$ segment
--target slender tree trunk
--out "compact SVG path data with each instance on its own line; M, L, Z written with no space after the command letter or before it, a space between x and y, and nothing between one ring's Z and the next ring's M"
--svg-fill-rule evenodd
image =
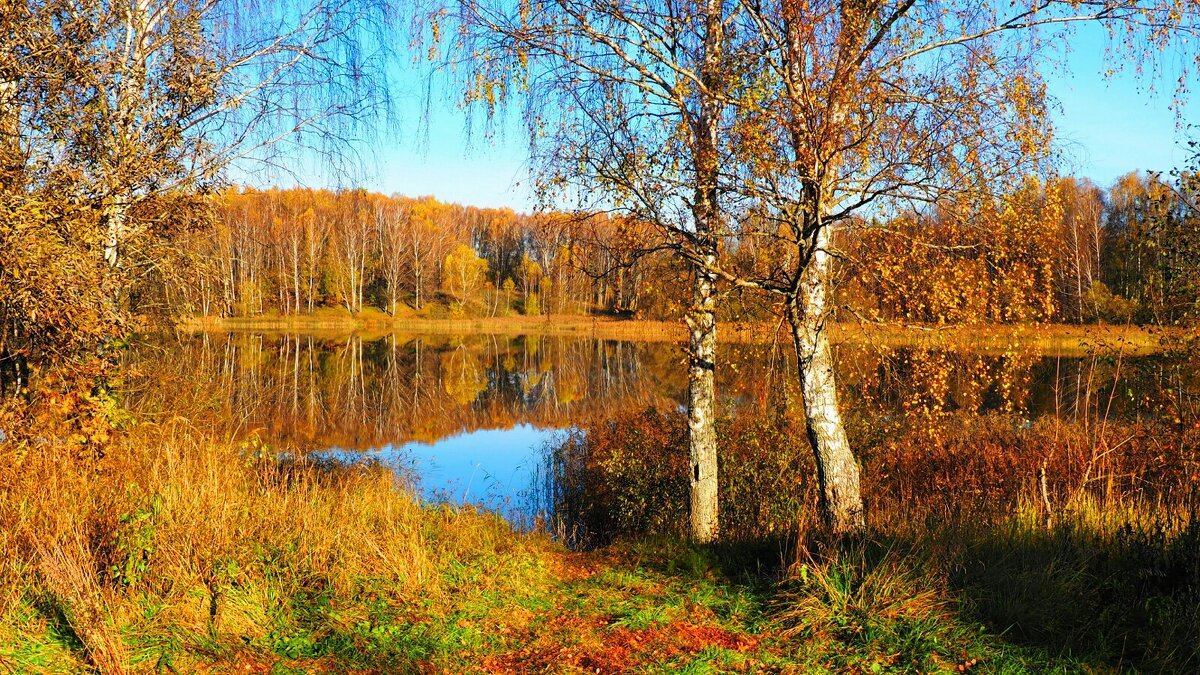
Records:
M716 297L716 277L712 271L716 266L718 255L717 233L720 226L718 128L721 104L710 94L720 89L720 62L724 41L723 0L707 0L705 6L705 26L702 80L707 92L701 98L700 108L694 122L695 198L692 209L701 264L694 264L693 304L686 317L689 330L689 377L688 422L690 465L690 531L693 540L700 543L716 541L719 532L718 462L716 431L715 373L717 332L715 319Z
M235 274L234 270L235 266L232 250L225 260L228 264L227 273L222 275L222 285L224 288L225 310L229 315L233 314L235 303Z
M295 315L301 314L301 301L300 272L299 268L300 258L299 242L297 238L292 240L292 273L294 301L293 302Z
M414 255L414 308L419 311L422 307L422 269L419 258Z
M258 300L258 314L261 315L265 313L265 293L262 287L258 280L258 277L260 270L257 265L254 269L254 274L252 277L252 284ZM265 265L261 271L262 275L266 273Z
M498 310L500 283L500 276L499 271L497 271L494 278L495 279L493 293L491 315L494 318Z
M360 252L357 280L358 281L356 297L357 305L357 311L361 313L363 309L365 290L365 272L367 251L366 246L364 241L363 247Z
M1076 268L1076 292L1077 320L1079 324L1084 323L1083 288L1083 282L1082 263L1080 254L1077 247L1075 264Z
M212 302L210 297L212 292L207 277L201 277L201 297L202 315L206 317L210 315Z
M830 271L831 261L827 250L828 228L823 226L819 230L816 249L801 276L797 291L789 300L786 310L796 349L806 422L806 431L816 459L819 490L819 505L823 522L829 531L839 534L861 531L865 526L863 502L860 487L860 470L849 443L840 414L833 357L825 322L827 317L827 281Z
M105 215L106 227L106 233L103 257L110 268L117 268L119 261L119 247L124 236L128 213L128 199L122 195L117 195L107 207Z
M641 292L642 276L640 271L634 274L630 292L630 298L627 304L627 308L630 313L636 314L638 309Z
M689 332L688 411L688 435L690 458L690 532L693 540L703 543L714 541L719 532L717 442L715 430L715 366L717 341L715 315L716 284L713 275L706 270L697 269L693 289L693 304L686 317ZM714 253L709 262L716 263Z
M16 193L25 186L25 167L24 154L21 149L21 130L20 107L17 102L19 79L6 77L0 80L0 190Z
M315 301L315 294L317 278L317 265L313 262L316 256L311 256L308 262L308 266L306 274L306 304L308 313L312 314L314 309Z

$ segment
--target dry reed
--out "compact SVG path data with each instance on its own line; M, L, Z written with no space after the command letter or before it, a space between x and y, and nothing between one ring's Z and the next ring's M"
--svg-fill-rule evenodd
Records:
M225 442L204 436L180 422L163 428L145 424L111 443L99 461L63 451L50 441L34 447L0 446L6 456L0 459L0 540L7 554L0 559L0 658L53 627L55 608L82 645L82 656L104 674L145 668L138 655L123 646L180 642L192 645L236 645L262 637L291 598L326 592L349 598L365 584L387 589L396 603L445 595L442 571L453 560L474 560L485 570L540 546L540 539L519 538L497 517L422 506L384 467L326 467L284 456L259 442ZM190 649L192 656L221 653L211 647ZM17 616L39 617L27 625ZM48 597L56 608L42 607Z

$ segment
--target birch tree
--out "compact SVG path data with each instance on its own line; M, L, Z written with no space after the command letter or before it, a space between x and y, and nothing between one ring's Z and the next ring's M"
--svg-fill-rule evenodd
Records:
M443 266L445 289L454 297L459 309L465 306L485 281L488 271L488 265L487 261L479 257L473 248L465 244L459 244L446 256Z
M865 526L858 465L842 423L827 327L832 315L829 284L838 254L834 242L877 214L955 204L961 218L984 226L1003 195L1013 192L1029 175L1050 171L1055 160L1042 72L1056 40L1068 39L1074 25L1099 24L1107 30L1110 56L1158 71L1158 55L1171 47L1193 59L1198 9L1196 1L1139 0L977 2L741 0L622 2L463 0L437 13L432 38L450 33L470 103L480 103L490 114L518 100L532 142L537 191L548 202L574 202L582 210L622 211L671 232L675 251L693 266L693 301L689 313L689 442L693 459L692 534L699 541L715 537L715 438L712 433L716 281L772 292L783 306L797 355L810 443L816 455L822 518L831 532L853 532ZM723 239L761 237L776 254L769 269L747 275L730 268L718 257Z
M233 166L244 172L260 168L284 170L285 160L301 154L331 158L351 154L354 139L368 136L378 120L387 120L388 89L384 72L392 36L383 34L392 18L387 0L260 2L253 0L13 0L0 3L0 181L0 210L22 217L21 230L38 240L2 248L0 266L8 270L42 262L37 252L60 251L57 264L77 272L64 278L88 292L51 296L36 311L13 313L0 297L0 351L53 366L92 362L103 351L103 369L115 365L109 351L95 348L130 329L127 316L167 277L187 272L169 260L180 231L212 222L212 197L228 179ZM227 301L260 311L262 299L257 279L243 279L249 296L238 298L238 269L245 261L254 272L261 252L247 242L239 242L221 275ZM68 315L90 342L68 338L49 319Z
M1103 246L1103 224L1104 206L1101 190L1089 181L1070 178L1061 178L1057 187L1063 196L1064 210L1059 237L1063 247L1056 259L1061 308L1064 319L1070 311L1070 318L1082 324L1091 312L1091 308L1085 307L1086 298L1094 282L1098 280Z
M754 202L757 219L772 224L759 233L780 250L774 270L752 278L726 273L729 281L766 290L780 297L795 345L809 440L816 456L822 518L832 532L851 532L865 527L859 469L842 424L827 326L832 316L829 285L838 252L834 242L883 212L954 206L957 216L985 229L1002 196L1015 190L1026 177L1050 170L1055 160L1042 70L1053 55L1047 46L1069 38L1071 25L1097 22L1108 29L1111 52L1154 69L1159 51L1176 45L1193 59L1197 3L1115 1L1093 2L1022 1L969 3L900 1L780 2L747 2L744 11L753 17L755 48L743 52L752 58L731 104L737 117L732 166L740 173L732 187Z
M14 90L3 105L21 120L27 188L48 188L89 203L102 212L102 257L112 268L120 263L122 247L147 225L128 221L134 206L155 195L209 190L231 164L280 166L283 159L300 151L336 155L346 151L352 132L367 130L367 115L384 112L388 95L383 73L386 42L381 31L391 19L388 5L372 0L344 3L310 0L300 3L263 3L241 0L116 0L53 0L7 4L4 11L41 27L10 48L23 55L29 67L5 86Z
M722 99L727 76L726 36L735 3L729 0L636 3L628 0L561 0L547 4L518 0L465 0L438 13L431 25L434 44L442 34L454 36L449 52L465 79L466 103L482 105L489 117L502 112L506 104L521 105L532 143L535 190L545 205L558 204L585 213L612 211L658 226L681 256L692 262L692 299L685 316L688 327L688 439L690 458L691 536L699 542L712 541L718 532L715 365L716 353L717 260L724 223L720 184L722 131L726 128Z
M368 195L354 190L340 207L333 238L333 248L338 260L334 270L335 283L348 311L352 315L362 311L366 281L368 257L374 248L375 221Z
M410 215L405 205L389 200L377 204L375 208L375 220L377 228L376 239L379 249L380 272L385 282L387 297L387 311L394 317L398 311L400 295L409 258L409 248L415 244L405 236L405 230L409 225Z

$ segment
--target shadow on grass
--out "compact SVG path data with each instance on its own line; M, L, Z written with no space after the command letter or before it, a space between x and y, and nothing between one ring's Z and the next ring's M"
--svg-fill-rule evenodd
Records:
M960 524L909 535L874 534L861 539L828 540L810 536L798 547L783 538L702 547L666 537L615 545L631 554L630 564L683 578L716 578L752 592L797 651L816 650L815 661L836 669L890 672L965 671L981 665L986 672L1200 672L1200 521L1191 514L1174 519L1164 516L1120 524L1097 522L1081 513L1049 529L1028 518L991 525Z
M959 541L942 544L954 552L946 576L954 594L962 599L963 608L978 617L989 629L1019 643L1039 646L1053 652L1084 657L1114 666L1161 672L1200 672L1200 522L1194 517L1184 524L1169 528L1161 522L1139 527L1127 524L1106 531L1071 521L1048 529L1001 525L984 530L961 532Z
M36 611L46 620L47 630L47 638L77 655L82 660L87 660L87 648L68 618L67 614L59 600L49 593L43 593L35 596L31 604Z

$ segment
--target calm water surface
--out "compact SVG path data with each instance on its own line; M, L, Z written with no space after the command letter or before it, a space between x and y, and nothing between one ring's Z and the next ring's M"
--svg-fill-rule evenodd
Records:
M554 337L446 336L330 339L301 335L209 334L186 337L176 344L141 347L134 356L148 383L133 397L149 408L202 411L234 434L253 434L284 451L307 452L344 462L377 461L395 469L427 500L484 505L519 523L534 517L544 449L579 422L633 409L676 409L684 404L685 360L680 345ZM1026 425L1039 416L1124 418L1156 417L1193 425L1200 402L1200 377L1196 363L1176 356L1126 358L1111 352L1072 358L1025 354L994 355L860 348L838 347L843 405L849 418L868 425L930 408L1011 416L1013 425ZM760 345L723 348L717 380L724 412L729 414L795 395L794 369L785 350Z
M507 429L479 429L452 435L430 443L416 441L400 444L388 444L378 449L354 450L335 448L318 452L320 456L346 462L376 461L391 468L410 482L424 500L435 503L471 504L497 511L516 524L529 525L540 510L539 483L545 448L565 434L567 429L543 428L521 423Z

